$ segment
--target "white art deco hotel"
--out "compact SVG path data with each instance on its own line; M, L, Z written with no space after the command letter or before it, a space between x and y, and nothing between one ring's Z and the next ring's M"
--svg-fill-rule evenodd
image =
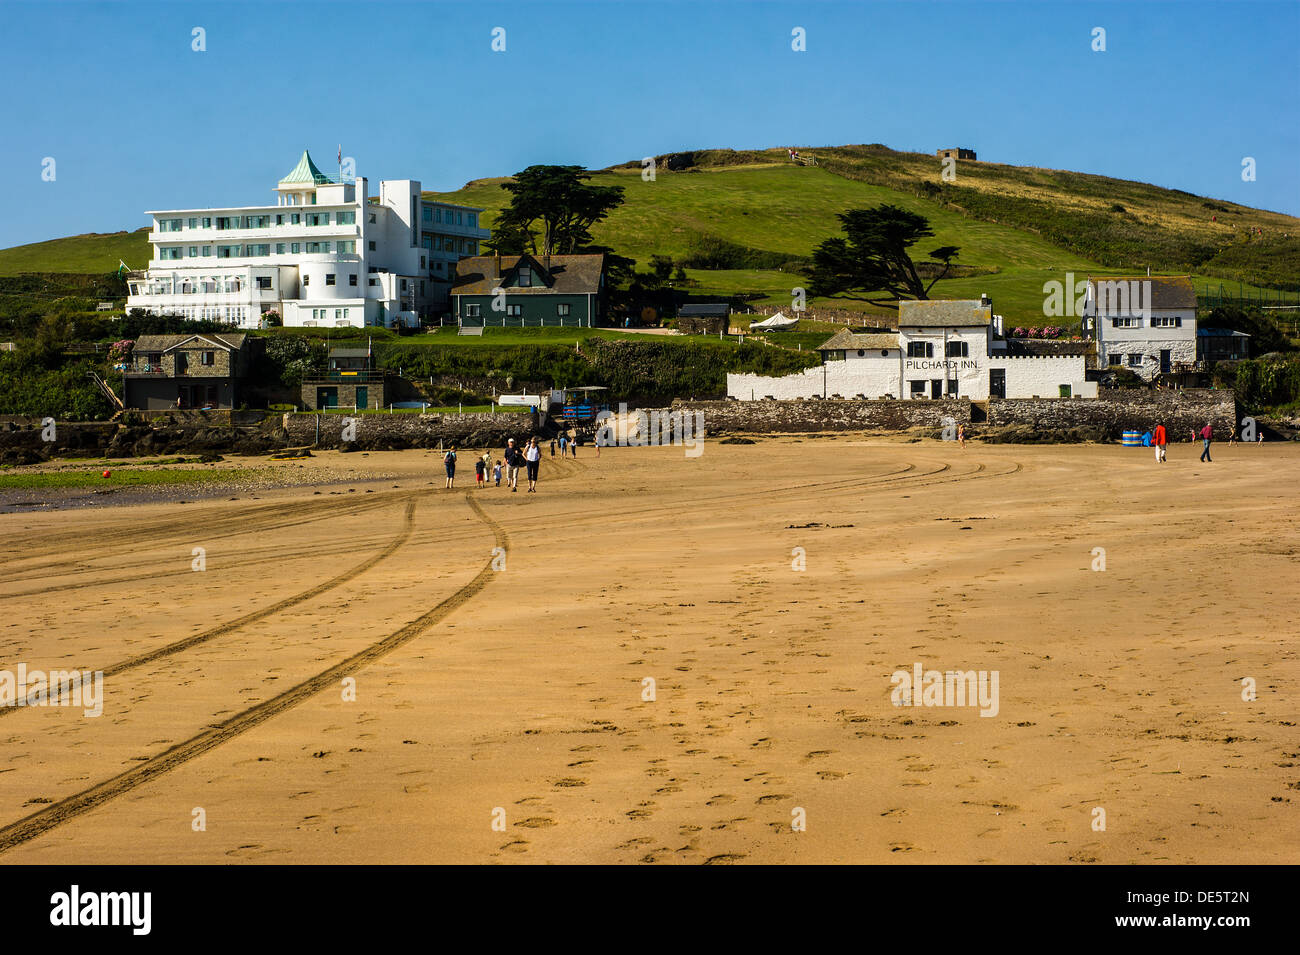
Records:
M422 200L419 180L381 180L378 197L369 197L367 180L339 181L322 174L305 151L296 167L276 185L277 203L269 206L154 211L150 242L154 254L147 270L130 273L127 308L232 323L244 328L262 327L273 312L288 326L413 326L446 308L450 274L458 257L475 254L488 231L478 228L479 209Z

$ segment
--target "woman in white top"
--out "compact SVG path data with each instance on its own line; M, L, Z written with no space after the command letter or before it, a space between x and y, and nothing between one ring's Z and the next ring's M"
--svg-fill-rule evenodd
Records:
M533 437L526 449L525 455L529 493L535 493L541 454L537 438Z

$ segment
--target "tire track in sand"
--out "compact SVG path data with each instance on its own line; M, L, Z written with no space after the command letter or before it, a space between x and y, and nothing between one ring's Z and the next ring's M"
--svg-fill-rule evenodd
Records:
M415 500L407 501L402 529L395 538L378 552L352 568L332 578L268 606L190 636L136 656L98 669L107 677L150 663L167 656L179 653L280 612L342 585L362 574L395 552L409 540L414 528ZM0 717L19 711L20 707L0 706ZM71 681L50 692L60 694L72 691ZM77 670L92 668L72 667Z
M0 830L0 854L31 840L168 772L290 709L407 643L460 607L484 588L494 573L490 557L477 575L468 583L416 619L366 648L278 695L243 711L174 746L134 767L6 826ZM489 517L467 492L465 499L472 510L493 532L497 546L508 550L509 538L503 528Z

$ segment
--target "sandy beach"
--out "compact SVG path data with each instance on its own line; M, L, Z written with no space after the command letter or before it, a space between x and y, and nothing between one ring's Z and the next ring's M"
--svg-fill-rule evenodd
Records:
M998 446L842 436L707 445L696 459L675 448L581 449L577 460L543 457L539 494L475 487L469 453L448 492L437 452L320 453L301 466L321 469L324 484L198 499L0 514L0 669L104 671L101 716L68 706L0 707L0 864L87 863L1300 863L1300 674L1296 626L1300 581L1299 446L1214 446L1214 464L1198 464L1199 445L1173 445L1163 466L1146 450L1104 446ZM921 669L997 672L996 714L968 705L894 705L892 674Z

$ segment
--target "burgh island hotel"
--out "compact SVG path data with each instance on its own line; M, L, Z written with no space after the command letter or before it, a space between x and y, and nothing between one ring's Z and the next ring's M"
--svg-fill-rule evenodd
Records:
M449 310L449 291L458 259L478 254L489 233L477 224L481 209L422 199L420 181L381 180L377 197L369 196L367 179L338 180L321 173L305 150L297 165L276 185L277 202L266 206L153 211L150 237L152 258L146 270L129 272L127 309L234 323L243 328L260 328L274 311L286 326L411 326Z

